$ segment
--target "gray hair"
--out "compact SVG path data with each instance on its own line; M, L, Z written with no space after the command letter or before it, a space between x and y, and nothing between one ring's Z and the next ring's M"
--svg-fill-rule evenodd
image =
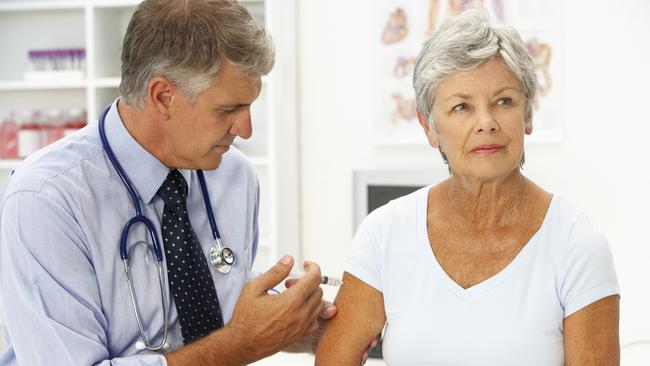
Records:
M130 21L124 38L122 53L122 77L119 91L122 97L130 106L143 107L149 81L156 76L165 76L194 104L199 95L211 86L218 71L222 58L232 63L239 71L256 76L267 75L273 67L275 52L270 35L253 18L245 7L233 0L146 0L139 5Z
M459 71L468 71L493 58L497 57L502 60L518 79L526 98L525 126L532 129L532 112L537 86L537 82L534 62L519 34L513 27L491 21L485 10L471 9L459 15L446 20L424 45L416 60L413 82L418 109L429 123L431 130L435 127L435 121L431 108L438 84L444 77Z

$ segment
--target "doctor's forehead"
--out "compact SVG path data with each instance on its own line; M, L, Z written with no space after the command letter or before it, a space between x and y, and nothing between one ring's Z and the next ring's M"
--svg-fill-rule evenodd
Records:
M250 105L258 98L262 90L262 83L260 77L249 77L247 78L243 78L233 79L228 82L223 81L214 84L212 90L208 90L206 93L212 102L221 106L227 106Z

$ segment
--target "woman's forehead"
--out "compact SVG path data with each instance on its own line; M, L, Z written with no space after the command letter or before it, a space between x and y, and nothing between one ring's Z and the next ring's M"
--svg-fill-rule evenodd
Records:
M500 90L508 88L520 91L521 87L520 82L512 71L499 59L492 59L483 63L474 69L465 71L461 70L448 75L441 80L438 86L436 94L436 99L440 97L445 98L455 94L464 94L471 95L482 92L486 92Z

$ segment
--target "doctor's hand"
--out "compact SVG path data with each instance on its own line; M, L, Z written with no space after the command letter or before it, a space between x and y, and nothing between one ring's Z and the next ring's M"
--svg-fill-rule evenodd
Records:
M314 353L319 340L329 319L333 318L337 314L337 309L335 305L329 301L323 300L323 311L320 316L319 321L319 328L316 332L312 333L307 336L302 338L283 351L287 352L302 353L309 352ZM381 332L376 338L372 340L365 350L362 356L361 365L365 364L368 358L370 351L377 345L381 338ZM297 283L298 279L292 278L285 281L285 285L288 289Z
M243 352L251 363L282 350L299 339L315 332L320 328L318 319L324 308L322 300L323 292L320 286L321 274L319 266L314 262L304 261L304 275L285 291L277 295L269 295L267 291L273 288L287 278L293 265L293 257L285 256L273 267L268 271L250 281L244 288L235 307L232 319L227 327L237 340L237 344L240 348L237 352Z
M319 328L315 331L299 339L284 350L285 352L300 353L315 353L316 347L325 327L327 321L336 315L337 309L334 304L326 300L322 300L323 308L318 320ZM285 282L286 287L289 288L295 284L298 280L296 279L290 279Z

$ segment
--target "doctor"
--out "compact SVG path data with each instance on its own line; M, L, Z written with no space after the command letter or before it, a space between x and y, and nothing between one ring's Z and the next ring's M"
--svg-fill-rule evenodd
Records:
M5 325L6 348L0 359L0 365L245 365L285 349L312 350L320 319L333 317L337 309L322 300L319 265L306 261L305 275L281 295L268 295L266 291L285 280L294 262L286 256L265 274L249 280L258 242L259 185L251 164L232 144L236 137L249 138L252 132L250 107L261 91L260 77L272 69L275 53L269 36L236 1L220 0L169 1L149 0L141 3L130 22L123 42L121 96L103 113L101 126L96 123L26 159L9 180L0 203L0 279L1 315ZM220 266L210 260L215 250L227 254ZM128 276L122 263L129 263Z

